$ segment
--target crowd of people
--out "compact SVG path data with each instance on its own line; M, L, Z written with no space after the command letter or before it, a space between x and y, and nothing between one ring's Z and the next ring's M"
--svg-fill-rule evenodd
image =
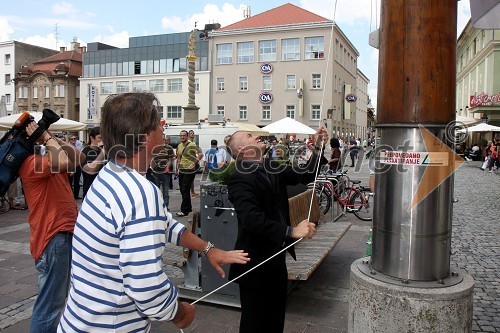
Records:
M151 93L127 93L111 96L104 102L101 126L92 128L89 133L89 142L86 146L71 134L67 140L46 130L41 135L35 153L24 161L19 172L29 213L28 220L31 232L30 249L39 276L38 293L31 321L30 332L107 331L149 331L151 321L171 320L178 328L188 327L194 319L195 307L187 302L180 301L177 288L162 270L162 256L166 242L194 250L205 256L216 271L224 277L221 265L230 264L229 279L245 276L238 280L241 306L240 332L258 332L263 321L272 332L283 331L286 307L287 285L287 272L284 252L267 263L267 258L285 249L295 258L293 243L297 239L314 236L315 225L305 220L291 227L285 186L312 182L318 160L334 172L340 171L348 155L353 168L369 144L359 138L330 138L323 127L302 142L306 144L308 157L298 170L282 160L287 160L291 145L298 143L296 138L278 139L270 136L269 147L257 133L247 130L239 130L225 137L223 146L215 138L204 152L196 143L194 131L179 131L180 143L174 150L169 137L164 135L157 109L158 99ZM192 233L171 215L170 193L177 178L182 201L176 216L182 218L193 211L191 198L195 196L194 182L197 171L207 173L220 171L234 161L236 169L228 178L228 194L237 214L238 232L234 251L223 251ZM498 150L500 142L497 138L482 149L471 147L468 157L482 150L486 164L481 167L491 172L498 167ZM31 122L25 131L29 136L37 130L38 124ZM80 209L76 200L82 200Z

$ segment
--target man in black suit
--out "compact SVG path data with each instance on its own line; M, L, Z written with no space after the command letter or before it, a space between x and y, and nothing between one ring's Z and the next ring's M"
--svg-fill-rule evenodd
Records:
M242 249L249 253L251 261L245 265L230 265L229 280L234 279L274 255L297 239L312 236L315 230L315 225L306 220L291 228L288 206L287 185L306 184L314 180L317 159L319 155L314 153L306 166L298 170L284 164L276 164L268 158L264 158L266 146L257 134L245 131L239 131L234 133L228 143L236 163L236 171L229 177L228 184L229 200L233 203L238 219L238 234L234 249ZM286 252L284 251L274 258L237 280L240 292L241 310L240 332L282 332L284 327L288 276L286 265ZM321 127L317 134L318 140L315 145L319 148L328 139L327 132ZM291 246L288 250L295 260L295 253ZM328 162L323 158L323 163Z

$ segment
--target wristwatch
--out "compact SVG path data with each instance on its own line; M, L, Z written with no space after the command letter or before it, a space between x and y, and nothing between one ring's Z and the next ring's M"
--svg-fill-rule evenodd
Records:
M207 245L204 250L203 249L202 255L207 256L208 252L213 248L215 247L215 245L209 241Z

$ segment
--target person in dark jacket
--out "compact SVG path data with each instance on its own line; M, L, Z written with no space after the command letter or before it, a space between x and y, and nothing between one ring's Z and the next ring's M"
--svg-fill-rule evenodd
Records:
M269 261L246 274L248 271L285 248L296 240L305 237L312 237L316 226L305 219L295 227L290 226L290 221L286 185L306 184L314 180L316 163L320 155L314 153L306 166L300 169L273 161L269 158L264 158L266 146L256 133L244 131L234 133L228 143L236 163L236 170L228 179L228 194L237 214L238 222L238 234L234 249L244 249L252 259L248 264L243 266L230 265L229 280L234 279L246 273L236 281L239 285L241 308L240 332L261 332L264 324L266 332L282 332L284 326L288 276L286 264L286 252L284 251ZM328 138L325 130L321 127L317 134L316 151ZM295 253L292 245L288 250L295 260ZM327 164L327 160L323 158L323 163Z

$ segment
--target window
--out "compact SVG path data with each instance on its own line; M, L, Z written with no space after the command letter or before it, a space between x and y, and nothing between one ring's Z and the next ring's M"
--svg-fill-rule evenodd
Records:
M296 75L288 75L286 76L287 80L286 85L286 89L296 89Z
M321 115L321 110L320 105L312 105L311 108L311 119L314 120L319 120Z
M45 92L44 97L46 98L50 98L50 86L45 86Z
M19 99L20 98L28 98L28 87L26 86L20 86L18 92Z
M269 105L262 105L262 120L271 120L271 106Z
M262 76L262 90L271 90L272 86L272 80L271 76L267 75L263 75L265 76Z
M248 77L246 76L241 76L243 77L239 77L239 90L242 91L248 91Z
M199 78L195 78L195 91L198 92L200 91L200 83Z
M289 117L293 119L295 118L295 106L293 105L287 105L286 108L286 117Z
M312 89L321 89L321 74L312 74Z
M167 119L181 119L182 117L182 107L180 106L168 106L167 109Z
M75 98L79 99L80 97L80 90L79 86L74 87L76 88L75 91L76 91L75 96ZM79 111L78 107L76 111L79 112Z
M253 63L254 61L254 47L253 42L238 42L237 45L237 51L238 63Z
M36 87L33 87L33 97L34 99L38 98L38 87L34 86Z
M231 42L226 44L218 44L217 47L216 54L217 52L216 64L232 64L232 46Z
M116 84L116 93L125 93L129 92L129 82L127 81L117 81Z
M281 42L281 51L282 55L281 57L282 61L299 60L300 60L300 42L298 38L294 38L292 39L283 39Z
M157 79L155 80L150 80L149 83L149 90L152 92L163 92L164 90L164 80L162 79ZM181 88L182 90L182 87Z
M324 58L324 37L306 37L305 40L305 59L320 59Z
M239 120L247 120L247 106L239 106Z
M182 79L180 78L176 78L178 79L167 79L167 91L170 92L181 92L182 90Z
M113 92L113 83L111 82L101 82L100 87L101 88L100 91L101 94L112 94ZM57 92L56 95L57 97Z
M225 91L225 82L224 77L221 77L217 78L217 91Z
M225 107L223 106L217 106L217 114L220 115L225 115Z
M146 80L139 80L135 81L132 81L132 92L142 92L146 90Z
M5 54L5 64L7 65L11 64L11 55L9 54Z
M5 74L5 85L10 85L11 83L11 75L9 74Z
M11 104L11 95L9 94L5 94L5 102L7 105Z
M276 61L276 40L265 40L263 41L259 41L259 60L260 62L271 61Z
M63 97L65 96L64 85L55 85L55 97ZM111 89L112 91L112 86Z
M163 106L159 106L157 105L156 107L160 118L163 119L164 119L164 115Z

